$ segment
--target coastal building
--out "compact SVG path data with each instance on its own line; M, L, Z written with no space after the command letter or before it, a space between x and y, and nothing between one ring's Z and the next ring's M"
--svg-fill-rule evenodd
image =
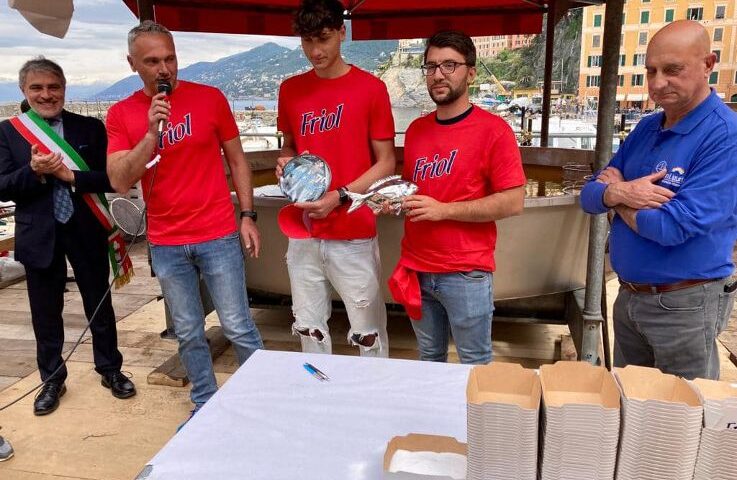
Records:
M667 23L681 19L697 20L705 26L712 40L712 50L717 54L717 64L709 79L709 83L724 100L737 103L737 0L627 0L624 6L624 15L622 31L616 100L620 108L652 109L656 105L648 98L645 69L645 57L648 40ZM598 100L601 70L605 6L584 7L578 98L581 103L593 105Z
M502 50L511 50L529 46L532 42L535 35L498 35L494 36L473 37L472 39L476 47L478 56L484 58L489 58L497 56Z
M400 39L398 42L397 50L392 59L392 63L395 65L400 65L405 63L413 58L421 58L424 53L425 45L425 39Z
M495 36L491 36L471 37L477 50L477 56L483 58L489 58L497 56L502 50L511 50L528 46L532 43L535 35L499 35ZM402 59L415 55L421 55L424 51L424 39L407 39L403 40L399 40L398 53Z

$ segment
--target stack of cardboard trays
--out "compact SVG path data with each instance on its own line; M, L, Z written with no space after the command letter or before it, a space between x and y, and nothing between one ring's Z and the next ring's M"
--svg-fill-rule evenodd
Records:
M527 370L516 364L502 363L492 363L473 368L469 376L467 391L468 480L535 480L537 475L538 429L541 388L539 378L533 370Z
M704 422L701 434L701 441L696 463L694 480L734 480L737 476L737 384L731 385L725 382L700 379L696 379L692 383L696 388L703 402L704 410Z
M615 368L614 373L622 393L622 430L616 480L691 480L693 476L702 422L702 403L694 389L683 379L672 375L664 374L657 369L630 365L624 368Z
M614 475L620 424L620 395L612 375L603 367L596 367L584 362L566 362L560 361L553 365L543 365L540 370L543 397L542 448L540 471L540 480L612 480Z

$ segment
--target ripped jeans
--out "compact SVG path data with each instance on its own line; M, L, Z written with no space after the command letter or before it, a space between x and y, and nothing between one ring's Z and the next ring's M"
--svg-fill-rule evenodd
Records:
M377 238L346 240L290 239L286 256L291 286L294 318L293 333L300 337L303 352L332 353L332 347L328 324L331 312L331 294L333 287L344 302L350 324L348 340L351 345L358 346L362 356L387 357L389 347L386 326L386 310L380 286L380 264Z

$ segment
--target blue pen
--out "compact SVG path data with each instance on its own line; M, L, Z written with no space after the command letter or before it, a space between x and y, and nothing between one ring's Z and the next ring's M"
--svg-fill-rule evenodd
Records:
M330 379L325 374L309 363L304 363L303 366L305 369L307 371L312 375L319 380L323 381L327 381Z
M306 363L303 366L305 370L318 380L322 381L324 380L310 364Z

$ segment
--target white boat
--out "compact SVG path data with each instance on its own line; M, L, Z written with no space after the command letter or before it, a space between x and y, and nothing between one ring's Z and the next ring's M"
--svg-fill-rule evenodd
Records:
M278 149L277 130L275 125L265 125L259 117L247 120L241 120L236 122L239 130L243 151L252 151Z

